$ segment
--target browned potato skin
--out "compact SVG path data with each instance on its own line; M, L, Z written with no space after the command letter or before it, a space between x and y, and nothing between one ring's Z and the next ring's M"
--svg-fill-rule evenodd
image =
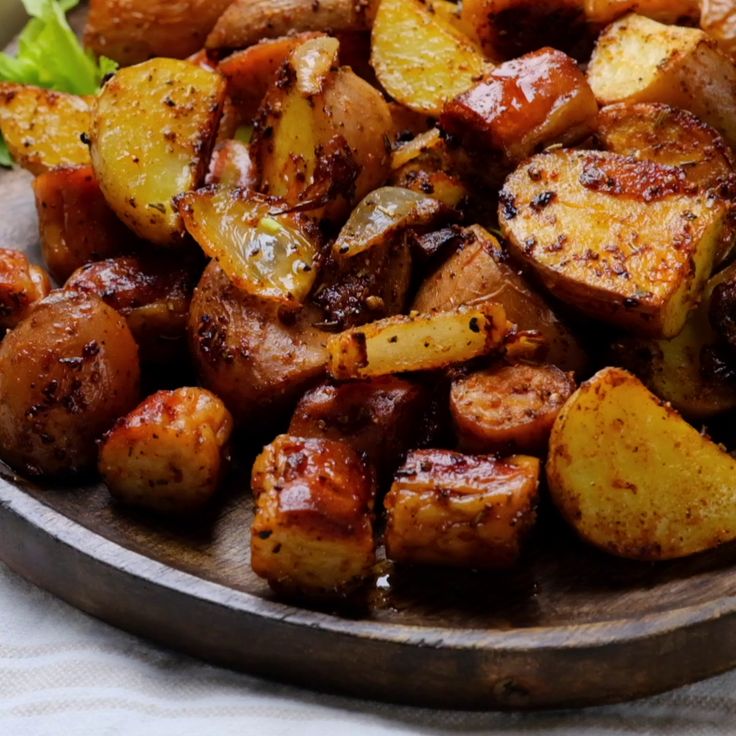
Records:
M0 330L14 328L30 311L35 303L47 296L51 288L49 277L43 269L29 262L25 254L16 250L5 248L0 248Z
M257 457L253 466L251 485L256 498L256 511L251 534L251 562L254 571L278 591L325 597L347 594L370 574L375 558L372 524L374 491L373 478L355 450L346 443L328 439L308 439L281 434Z
M234 288L217 264L211 261L194 293L190 310L189 333L191 352L203 384L218 395L232 413L237 424L256 430L271 423L314 382L324 374L327 357L325 346L327 334L312 326L320 320L319 311L308 305L294 317L287 315L280 316L277 304L246 295Z
M418 450L410 453L404 464L396 473L394 483L385 500L387 523L385 535L387 558L398 562L476 568L497 568L510 566L518 559L525 536L536 520L536 504L540 465L536 458L517 456L500 460L490 456L472 456L446 450Z
M129 327L139 346L142 362L165 363L185 354L187 324L191 297L197 278L197 269L184 263L179 259L173 264L169 259L136 255L104 260L86 265L71 275L64 288L69 290L95 294L125 317Z
M116 216L107 204L97 183L91 165L56 169L42 174L35 179L33 185L38 216L42 254L50 273L56 281L62 283L77 269L90 262L123 254L137 243L137 239Z
M427 391L422 387L394 376L336 384L324 383L308 391L298 403L287 432L294 436L341 440L349 444L367 458L371 465L383 474L392 472L400 457L416 441L420 425L420 419L428 403Z
M85 46L96 52L114 59L124 65L136 64L154 56L184 58L200 49L217 20L233 0L189 0L173 2L169 0L91 0L87 22L84 33Z
M206 40L206 48L241 48L248 47L265 39L280 37L294 32L321 31L332 33L346 31L369 30L378 3L374 0L321 0L317 3L300 0L235 0L220 17Z
M213 394L201 388L182 387L175 390L157 392L147 398L129 414L121 418L105 436L100 448L98 468L111 494L120 501L166 513L180 513L198 509L210 499L220 485L226 465L226 455L233 424L232 418L222 402Z
M96 442L115 420L132 408L138 400L139 384L138 349L123 317L94 296L68 292L55 292L38 304L26 319L8 334L0 346L0 457L19 472L29 475L64 478L94 469L97 453Z
M576 388L573 378L553 365L501 365L454 380L450 392L450 407L460 447L463 451L480 453L495 452L521 452L533 454L545 454L551 428L560 409Z
M478 225L463 231L464 241L455 253L422 283L411 307L420 312L447 310L480 299L489 298L503 305L508 319L521 331L537 331L547 345L539 357L567 371L584 372L588 362L587 356L577 339L537 292L533 290L519 274L501 260L502 251L498 241Z

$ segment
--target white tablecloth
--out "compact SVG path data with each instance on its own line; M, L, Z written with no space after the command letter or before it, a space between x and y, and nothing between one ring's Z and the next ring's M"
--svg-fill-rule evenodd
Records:
M210 666L129 636L81 613L27 583L0 565L0 736L287 736L367 736L415 734L525 734L558 734L566 736L671 734L692 736L736 733L736 672L670 693L638 702L574 712L527 714L468 713L400 707L314 693L273 683Z

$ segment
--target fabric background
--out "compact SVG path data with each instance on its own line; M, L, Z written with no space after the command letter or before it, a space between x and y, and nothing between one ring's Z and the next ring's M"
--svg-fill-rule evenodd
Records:
M120 632L76 610L22 580L0 564L0 736L242 736L329 736L335 734L355 736L473 734L596 736L626 734L719 735L736 733L736 671L671 693L632 703L577 711L530 714L473 713L410 708L314 693L210 666Z

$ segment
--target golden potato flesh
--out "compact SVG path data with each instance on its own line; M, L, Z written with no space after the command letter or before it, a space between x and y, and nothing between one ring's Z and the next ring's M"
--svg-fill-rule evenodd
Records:
M39 303L25 320L9 333L0 345L0 458L20 472L33 476L68 477L94 468L97 454L96 442L114 421L131 409L138 401L139 371L137 347L123 317L96 297L75 293L55 292Z
M736 7L731 0L700 0L701 11L700 20L700 26L710 36L716 40L722 50L732 58L736 58Z
M194 362L204 386L218 395L234 415L236 423L256 433L279 418L280 413L289 408L307 388L324 374L327 361L326 340L330 336L314 326L322 317L316 308L307 306L298 313L282 314L278 304L245 294L231 284L217 264L212 261L205 271L192 299L189 321L189 338Z
M503 261L501 246L492 235L479 226L473 226L462 231L464 239L457 251L423 281L411 308L421 313L447 310L482 299L491 299L503 306L507 319L523 332L530 331L537 333L545 343L539 357L565 370L583 372L587 363L587 357L579 341L536 290L532 289L522 276Z
M203 182L224 103L225 81L220 75L186 61L159 58L118 71L107 83L98 97L91 135L91 151L92 163L103 194L113 210L139 236L159 245L168 246L178 244L184 236L184 226L172 199L177 195L196 188Z
M160 391L150 396L131 412L119 420L105 436L100 448L98 467L104 481L113 497L125 503L173 513L195 510L208 501L218 488L224 473L227 448L233 425L232 418L222 402L210 392L200 388L185 387L167 391Z
M547 470L548 485L553 499L565 518L585 540L615 555L638 559L657 560L681 557L705 550L736 538L736 460L685 421L667 404L650 393L639 380L622 369L606 368L580 387L559 414L552 432Z
M515 456L499 460L491 456L471 456L445 450L421 450L410 452L403 466L396 472L394 482L385 500L387 519L385 538L388 558L398 562L474 568L490 568L507 567L517 560L525 537L535 521L540 464L536 458Z
M183 2L173 2L169 0L91 0L84 35L85 46L98 54L114 59L123 65L135 64L156 56L183 58L199 50L217 20L233 0L187 0Z
M719 49L715 40L699 29L665 25L636 14L631 14L617 21L607 28L600 37L588 68L588 80L598 101L602 104L621 102L659 102L687 109L718 130L732 147L736 144L736 64Z
M55 167L88 164L90 159L89 149L82 139L84 134L89 134L92 119L89 99L70 94L35 87L9 83L0 83L0 130L10 152L19 164L34 174L39 174Z
M664 338L678 334L698 300L717 255L727 210L688 182L682 170L609 153L559 150L539 155L524 163L508 178L500 195L499 216L501 227L514 252L529 264L556 296L592 316L640 333Z
M418 0L381 0L373 26L371 63L382 86L394 99L414 111L437 116L446 102L469 88L484 71L485 59L469 38L440 16L432 12L431 5L426 5Z
M277 590L319 597L341 595L349 592L369 575L375 560L372 511L375 490L372 477L355 450L346 443L327 439L308 439L281 434L257 457L253 466L251 485L256 498L256 510L251 533L251 563L255 573L266 579Z
M586 16L590 22L598 24L607 24L619 17L633 11L637 13L664 23L677 23L688 24L688 22L697 21L699 17L701 0L657 0L584 0L584 4Z
M138 243L138 239L119 219L110 208L102 194L91 165L57 168L39 175L33 183L42 254L49 271L56 281L62 283L77 269L88 263L128 252Z
M29 262L25 254L16 250L4 248L0 248L0 330L13 328L28 314L34 305L48 294L51 288L49 277L43 269Z
M486 370L475 372L453 381L450 393L450 407L460 448L465 451L482 453L503 451L508 452L545 453L551 428L560 409L576 388L571 376L553 365L502 364Z

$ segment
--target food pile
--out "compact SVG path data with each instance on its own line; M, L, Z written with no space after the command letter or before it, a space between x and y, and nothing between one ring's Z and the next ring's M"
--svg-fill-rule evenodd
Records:
M349 595L372 577L379 545L396 564L494 568L516 564L535 521L540 487L581 538L617 556L657 561L696 553L736 539L736 461L700 427L736 409L736 6L717 0L470 0L222 0L182 3L92 0L85 35L87 46L123 65L91 96L13 82L0 83L0 131L15 161L32 173L44 266L32 264L8 242L0 260L0 458L23 476L66 481L98 473L116 500L168 514L194 513L217 494L232 460L263 446L250 472L256 507L251 536L251 565L279 592L321 597Z

